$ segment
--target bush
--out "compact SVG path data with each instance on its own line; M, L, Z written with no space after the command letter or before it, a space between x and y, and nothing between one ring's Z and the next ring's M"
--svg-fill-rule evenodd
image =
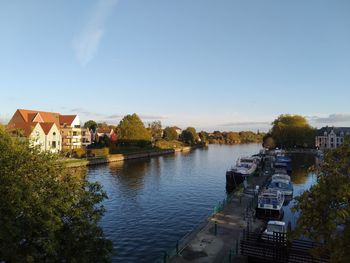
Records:
M109 148L105 147L104 148L88 149L87 152L88 156L91 157L105 157L109 155L110 153L110 152Z
M77 158L85 158L86 156L86 149L82 148L77 148L79 149L74 149L72 153L72 157Z

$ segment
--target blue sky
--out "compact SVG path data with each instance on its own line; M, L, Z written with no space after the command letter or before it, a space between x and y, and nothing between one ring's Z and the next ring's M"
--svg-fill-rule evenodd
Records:
M94 119L111 123L118 123L122 115L137 112L146 123L159 118L164 125L194 126L198 129L215 130L245 130L268 129L271 121L281 113L301 114L308 117L312 125L319 127L325 125L350 126L350 1L298 0L289 1L273 0L240 0L107 0L59 1L5 0L0 2L0 88L1 94L0 121L6 122L17 108L23 108L62 112L67 114L78 113L83 120Z

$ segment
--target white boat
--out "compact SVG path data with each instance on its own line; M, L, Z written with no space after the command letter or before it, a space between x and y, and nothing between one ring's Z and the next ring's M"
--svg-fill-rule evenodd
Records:
M236 166L232 168L232 171L237 175L243 176L246 177L251 175L254 174L257 168L257 164L258 160L254 157L241 157L243 158L239 158L236 163Z
M283 215L283 209L282 209L284 201L284 196L282 192L274 189L265 189L259 194L258 199L258 203L256 209L256 214L258 218L281 218Z
M286 236L287 230L286 223L282 221L268 221L267 226L265 230L262 235L262 239L267 240L272 240L275 232L276 233L283 234L283 236L286 242Z
M290 176L286 174L276 174L274 175L273 175L270 182L268 184L266 188L280 191L284 196L292 196L293 194L293 184L292 184Z

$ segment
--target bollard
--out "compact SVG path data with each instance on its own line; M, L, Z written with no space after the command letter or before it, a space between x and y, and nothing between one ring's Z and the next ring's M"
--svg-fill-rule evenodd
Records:
M215 221L214 224L214 235L217 236L217 221Z
M163 263L167 263L167 256L168 258L167 252L164 252Z
M240 254L238 253L239 245L238 240L237 239L236 242L236 255Z
M176 255L180 254L179 253L179 241L177 241L176 246Z

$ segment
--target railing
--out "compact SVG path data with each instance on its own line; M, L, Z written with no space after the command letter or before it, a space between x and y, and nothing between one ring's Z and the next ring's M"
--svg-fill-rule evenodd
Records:
M178 240L175 244L175 246L164 252L163 256L154 262L157 263L168 263L170 259L170 258L180 254L186 247L195 236L198 232L200 232L207 224L210 217L222 211L227 204L231 203L234 197L238 197L239 198L243 191L242 187L235 189L237 190L229 194L213 208L213 212L205 217L205 219L200 220L192 230L188 232L185 236ZM238 253L238 246L237 249L231 251L234 251L234 253Z

